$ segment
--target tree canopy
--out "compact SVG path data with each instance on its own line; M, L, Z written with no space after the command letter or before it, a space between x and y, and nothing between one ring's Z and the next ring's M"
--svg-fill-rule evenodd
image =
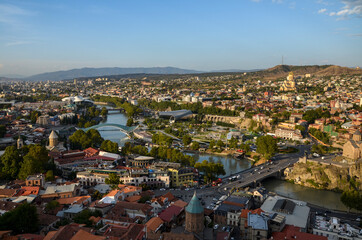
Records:
M100 149L104 151L114 153L118 153L118 147L119 149L118 143L110 141L111 140L104 140L101 145Z
M70 145L72 149L85 149L89 147L96 147L100 146L104 139L101 136L99 132L95 129L89 129L86 133L82 130L78 130L69 137Z
M222 163L218 163L210 162L206 160L205 159L202 163L198 162L195 164L195 168L196 168L205 175L207 182L210 182L215 179L220 175L225 175L225 171L224 167Z
M266 136L262 136L258 138L257 137L256 144L257 148L257 152L264 155L265 156L273 156L278 150L277 144L277 140L271 136L267 135Z
M39 227L39 220L37 212L36 207L27 203L24 203L16 208L0 216L0 230L12 230L14 234L27 233L33 233L38 231Z
M38 145L31 145L30 144L28 153L23 157L23 161L21 165L21 167L19 171L19 178L22 179L26 179L27 176L45 171L47 165L49 160L48 152L44 146Z

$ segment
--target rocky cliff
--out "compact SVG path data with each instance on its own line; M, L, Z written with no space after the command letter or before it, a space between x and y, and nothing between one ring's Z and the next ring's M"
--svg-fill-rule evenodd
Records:
M286 179L292 181L297 184L320 189L334 190L341 191L348 190L352 188L361 191L362 173L362 164L361 162L349 167L342 168L335 166L331 165L327 166L316 163L309 162L307 163L298 163L294 165L292 169L286 169L285 173Z

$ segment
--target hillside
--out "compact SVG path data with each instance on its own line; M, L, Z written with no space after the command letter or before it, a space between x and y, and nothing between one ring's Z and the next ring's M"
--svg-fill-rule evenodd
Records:
M135 74L139 73L152 74L184 74L197 73L197 71L177 68L171 67L165 67L143 68L120 68L117 67L113 68L89 68L75 69L69 70L44 73L31 76L24 79L30 81L44 81L48 80L57 81L61 80L79 78L84 77L88 77L107 76L112 75Z
M287 76L289 72L293 72L297 76L303 76L306 74L311 74L315 76L324 76L341 75L345 74L349 75L358 74L362 74L362 69L356 69L344 67L333 65L315 65L303 66L281 65L277 65L277 66L264 70L252 73L251 76L270 80L279 78L283 78Z
M328 166L325 166L314 163L309 162L307 163L299 163L295 164L291 171L285 179L293 181L297 184L320 189L335 190L349 190L352 185L361 190L361 182L358 184L354 183L351 179L361 179L362 175L362 163L358 163L347 168L340 168L332 165Z

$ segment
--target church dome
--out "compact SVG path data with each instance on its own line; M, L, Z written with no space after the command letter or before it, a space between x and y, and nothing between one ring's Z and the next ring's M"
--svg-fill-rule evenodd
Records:
M55 134L54 129L49 136L49 139L58 139L58 137L56 133Z
M196 190L192 198L187 206L185 210L190 213L192 213L196 214L204 212L204 209L200 201L197 197L196 194Z

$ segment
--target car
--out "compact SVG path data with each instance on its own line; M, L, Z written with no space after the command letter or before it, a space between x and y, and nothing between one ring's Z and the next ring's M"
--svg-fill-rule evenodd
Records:
M218 224L215 224L213 228L215 230L217 230L219 226Z
M357 220L355 221L360 222L361 220L361 218L359 217L355 219Z
M222 231L225 231L226 229L225 225L223 228L222 226Z
M165 191L166 189L165 188L161 188L160 191Z
M215 198L213 198L212 201L216 201L215 202L219 200Z
M189 191L190 189L189 188L185 188L185 191Z

